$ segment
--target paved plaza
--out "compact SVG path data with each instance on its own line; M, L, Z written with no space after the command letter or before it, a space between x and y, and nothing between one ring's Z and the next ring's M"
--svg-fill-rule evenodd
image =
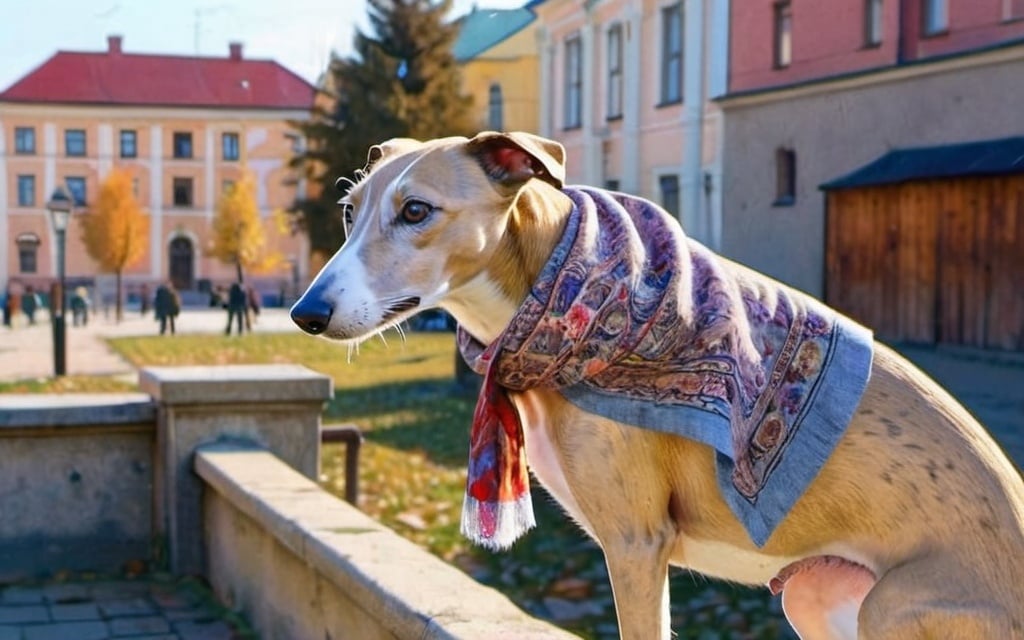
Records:
M17 585L0 588L0 640L216 640L232 640L255 639L254 633L236 625L204 587L192 580L181 580L166 576L131 580L86 580L35 585Z
M102 339L109 337L159 335L159 326L151 312L144 316L136 310L125 311L123 320L119 323L101 313L93 314L87 326L72 326L68 317L66 357L67 375L103 375L134 374L134 368L110 349ZM14 328L0 327L0 381L50 377L54 372L52 325L46 315L41 315L35 325L27 325L22 317ZM186 309L177 317L176 328L178 334L223 333L227 323L227 311L215 308ZM299 331L289 318L286 308L263 308L253 328L253 334L287 331ZM174 336L164 335L170 341Z

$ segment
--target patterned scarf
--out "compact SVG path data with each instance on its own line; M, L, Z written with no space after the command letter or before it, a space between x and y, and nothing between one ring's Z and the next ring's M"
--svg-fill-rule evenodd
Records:
M809 297L719 257L685 236L674 218L647 200L595 189L566 187L564 191L574 203L564 234L521 307L501 336L485 347L460 329L458 339L463 357L485 378L473 419L467 489L461 531L478 545L504 549L534 525L522 423L508 392L541 387L555 389L580 409L628 424L687 437L714 447L719 488L757 546L761 546L816 475L845 430L867 383L872 359L871 333Z

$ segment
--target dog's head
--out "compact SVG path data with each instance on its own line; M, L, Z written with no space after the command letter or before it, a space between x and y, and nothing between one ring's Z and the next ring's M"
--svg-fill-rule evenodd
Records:
M333 339L359 341L398 324L421 310L439 306L451 310L462 323L458 308L495 304L519 303L502 299L487 275L488 265L503 242L516 201L524 189L560 189L564 179L564 149L558 143L529 134L484 132L470 139L453 137L424 142L408 139L394 139L371 148L363 175L340 202L349 228L347 241L324 267L291 311L291 317L304 331ZM479 327L475 334L482 339L502 327Z

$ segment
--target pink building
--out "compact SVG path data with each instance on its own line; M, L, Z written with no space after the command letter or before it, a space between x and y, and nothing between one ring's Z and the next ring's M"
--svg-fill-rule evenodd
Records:
M832 299L838 278L833 277L842 257L830 255L826 246L827 197L821 189L893 152L918 149L918 157L946 157L974 143L997 146L1024 133L1024 0L749 0L734 3L730 18L730 65L727 94L717 101L723 112L723 191L721 252L821 298ZM917 172L914 184L932 185L938 194L956 175L933 175L924 167ZM866 236L891 238L883 253L899 246L902 230L891 225ZM889 280L912 279L910 263L883 276ZM930 226L946 212L922 208L919 213ZM879 176L880 184L899 184L901 177ZM1004 172L1024 171L1023 164L999 168ZM947 299L956 285L939 283ZM999 237L992 242L1016 241L1024 253L1024 241ZM941 243L941 234L920 242ZM948 166L966 166L959 159Z
M729 92L733 94L831 78L846 74L863 73L986 48L1024 37L1024 0L768 0L757 0L735 5L731 16Z
M95 284L100 290L110 274L102 274L82 246L80 221L95 201L101 182L114 167L126 170L133 176L136 197L150 219L150 241L144 258L124 273L129 292L170 279L185 293L234 279L234 269L206 255L214 212L222 190L247 171L255 176L261 220L266 230L267 248L289 261L279 272L259 274L252 281L268 294L306 277L310 257L306 236L282 231L273 214L293 203L297 190L288 163L297 140L289 121L309 118L313 103L315 87L274 61L245 58L241 44L232 44L222 57L192 57L125 52L120 36L110 36L104 52L59 51L0 93L0 288L12 283L47 289L56 274L55 235L44 206L57 186L64 186L76 203L75 215L67 234L67 277L73 283Z
M721 170L720 157L721 112L711 99L725 92L729 0L612 0L582 3L575 0L536 0L526 5L536 13L540 63L540 134L560 141L568 151L568 181L619 189L654 200L679 217L688 234L715 247L720 235Z

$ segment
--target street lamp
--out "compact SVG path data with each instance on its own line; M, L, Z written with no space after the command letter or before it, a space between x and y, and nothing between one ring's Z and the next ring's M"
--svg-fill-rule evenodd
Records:
M57 237L57 249L58 289L57 294L51 297L54 351L54 364L55 376L66 375L66 327L65 312L66 306L65 283L65 253L66 231L69 224L73 206L72 201L62 187L57 187L46 205Z

